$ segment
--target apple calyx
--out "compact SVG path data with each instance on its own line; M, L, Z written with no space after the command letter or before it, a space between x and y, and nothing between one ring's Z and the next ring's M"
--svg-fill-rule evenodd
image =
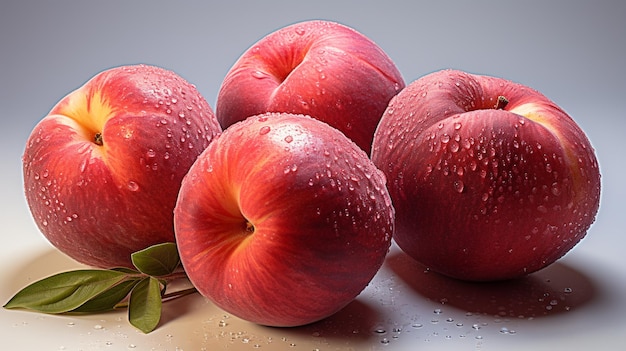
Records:
M94 140L93 140L96 145L102 146L103 144L103 140L102 133L98 132L94 135Z
M497 101L494 107L497 110L501 110L505 108L508 105L509 101L505 96L501 95L499 97L498 95Z
M245 226L246 224L245 231L245 232L250 234L254 233L255 229L254 225L248 221L246 221Z

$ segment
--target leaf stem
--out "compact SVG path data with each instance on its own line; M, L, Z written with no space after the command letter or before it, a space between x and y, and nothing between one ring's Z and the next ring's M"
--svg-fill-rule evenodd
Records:
M199 291L194 287L190 288L184 289L169 293L164 294L162 298L164 302L172 300L178 298L186 296L192 294L196 293Z
M187 277L186 272L184 271L178 271L165 276L159 278L166 280L165 281L169 282L180 279L186 279Z

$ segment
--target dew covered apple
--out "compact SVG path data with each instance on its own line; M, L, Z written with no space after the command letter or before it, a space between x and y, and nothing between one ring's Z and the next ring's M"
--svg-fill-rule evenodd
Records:
M320 121L306 116L281 113L269 113L251 117L232 125L202 153L183 181L175 211L176 237L182 263L192 283L205 296L226 311L248 321L271 326L294 326L307 324L332 315L353 300L367 285L381 266L391 242L394 222L394 212L383 175L360 148L339 131Z
M425 76L409 84L389 105L375 134L372 155L373 162L386 174L390 193L396 210L396 242L407 254L436 271L457 278L480 281L514 278L539 270L563 256L582 239L593 222L599 206L600 192L600 172L594 151L584 132L566 112L539 92L517 83L494 77L476 75L454 70L443 70Z
M284 112L309 115L327 123L340 130L369 154L374 131L390 99L400 91L405 85L400 73L388 55L369 38L349 27L329 21L314 20L297 23L280 29L264 37L243 53L227 74L219 91L216 107L216 114L223 128L250 116L267 112Z
M181 180L197 157L221 129L211 108L194 86L173 72L146 64L117 67L101 72L58 102L47 115L36 125L29 138L23 155L23 171L26 200L37 225L46 238L56 247L69 256L82 263L98 267L132 266L130 259L131 253L155 244L174 241L173 212Z

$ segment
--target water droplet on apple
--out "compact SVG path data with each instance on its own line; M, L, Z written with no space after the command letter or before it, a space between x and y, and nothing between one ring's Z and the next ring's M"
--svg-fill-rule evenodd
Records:
M290 135L289 135L284 138L285 142L290 143L293 141L293 137Z
M139 186L136 182L131 180L127 184L127 186L129 190L134 192L139 190Z
M560 196L562 192L561 188L559 184L555 182L554 184L553 182L551 189L551 193L556 196Z
M256 70L251 73L252 77L253 77L257 79L262 79L267 77L267 74L261 71L257 70Z
M84 159L80 162L79 169L81 173L84 173L86 169L88 164L90 163L88 159Z
M453 182L453 186L456 192L457 191L458 193L462 193L464 189L464 183L460 180L456 180Z
M261 135L265 135L269 133L270 131L270 127L268 126L264 126L260 128L259 133Z
M460 148L459 144L457 142L453 142L449 144L449 148L451 152L458 152Z
M299 167L295 164L291 165L287 165L284 169L284 174L287 174L291 172L296 172L298 168Z
M146 152L146 156L149 158L154 158L156 156L156 152L152 149L150 149Z
M305 34L305 30L301 27L296 27L295 29L295 33L301 36Z

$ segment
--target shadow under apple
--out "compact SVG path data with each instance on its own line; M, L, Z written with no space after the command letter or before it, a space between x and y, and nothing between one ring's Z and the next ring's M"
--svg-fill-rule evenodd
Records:
M259 334L282 335L287 339L307 339L312 343L327 340L341 340L351 344L365 341L371 337L370 328L379 318L380 314L372 305L357 299L333 315L320 321L304 326L289 328L278 328L266 327L252 324L234 317L229 320L229 328L216 328L226 330L235 329L239 330L248 329ZM4 304L16 293L29 284L55 274L73 270L91 268L75 261L53 248L47 248L32 253L26 258L7 269L0 279L0 287ZM166 326L188 314L196 314L197 310L202 310L209 320L228 314L207 301L204 297L196 293L182 298L166 302L163 307L161 319L158 329ZM175 290L188 288L192 285L186 281L174 282L169 287ZM99 314L122 313L126 312L114 311ZM67 318L74 318L78 315L71 314Z
M507 281L489 282L469 282L450 278L433 272L404 253L400 251L389 256L386 263L391 270L413 290L428 299L458 308L470 313L485 314L503 317L526 318L534 318L558 314L580 307L592 301L597 295L597 289L591 280L581 272L559 261L539 271L524 277Z
M364 341L370 339L372 335L369 330L371 327L380 317L381 312L371 305L357 298L351 302L341 310L333 315L315 323L297 328L293 328L289 332L296 334L311 335L331 339L340 339L346 342Z

